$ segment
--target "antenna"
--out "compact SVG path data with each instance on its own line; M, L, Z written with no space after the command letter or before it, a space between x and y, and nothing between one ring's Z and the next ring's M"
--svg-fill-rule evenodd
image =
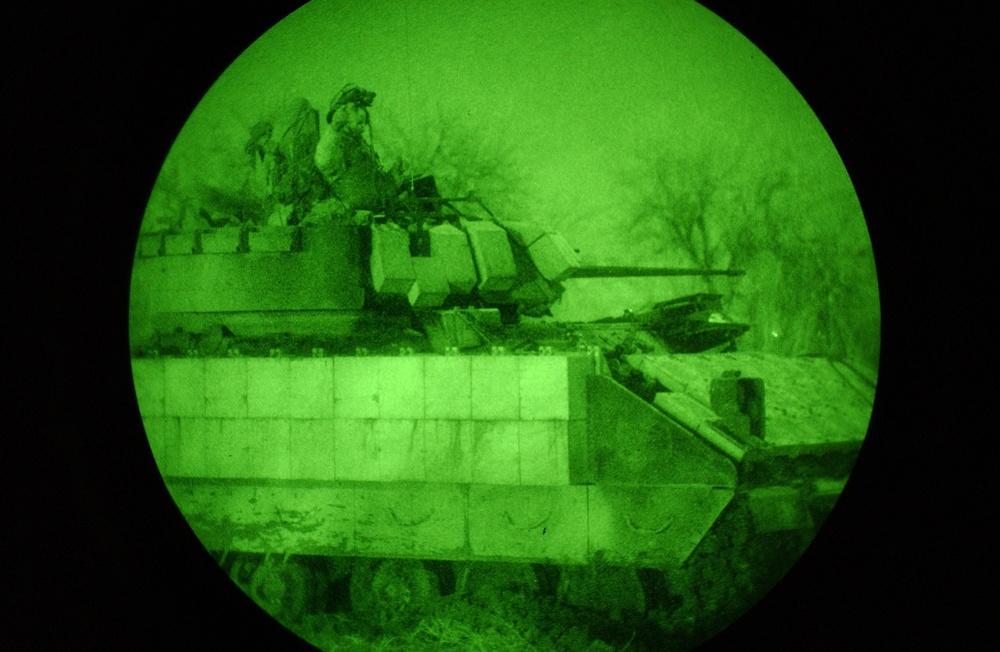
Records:
M409 1L403 2L404 24L405 56L405 70L407 85L407 120L408 118L407 133L403 139L404 147L404 154L408 159L412 160L412 153L409 149L413 132L413 116L411 52L410 44ZM414 193L414 178L411 170L409 176L410 194Z

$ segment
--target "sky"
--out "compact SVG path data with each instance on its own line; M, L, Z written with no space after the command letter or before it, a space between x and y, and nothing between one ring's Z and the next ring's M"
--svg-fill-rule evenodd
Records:
M708 10L689 0L549 0L479 0L473 3L454 0L314 0L282 20L250 46L221 76L194 110L167 157L185 177L225 186L231 173L217 161L241 151L250 126L301 96L323 112L343 85L353 83L378 93L371 114L376 148L387 124L417 128L439 112L461 118L469 127L510 144L531 195L518 208L528 214L504 216L540 221L564 233L588 263L658 263L627 259L632 244L619 228L628 174L638 154L716 148L741 154L747 169L762 169L779 162L815 179L827 189L853 191L847 172L819 120L785 76L746 38ZM857 212L857 236L868 241L861 211ZM485 198L496 213L505 211Z

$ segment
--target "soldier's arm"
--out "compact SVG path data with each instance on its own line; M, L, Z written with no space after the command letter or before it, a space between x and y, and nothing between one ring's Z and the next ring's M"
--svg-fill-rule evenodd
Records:
M315 152L314 161L317 168L329 183L336 178L344 171L344 160L336 131L330 128L322 128L320 138Z

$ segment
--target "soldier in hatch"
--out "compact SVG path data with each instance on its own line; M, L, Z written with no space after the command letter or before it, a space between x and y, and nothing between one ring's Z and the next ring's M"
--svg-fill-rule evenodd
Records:
M247 186L261 196L259 214L255 222L272 225L299 224L310 213L315 205L329 197L330 189L315 165L313 158L320 137L318 112L304 99L297 99L278 112L279 128L272 121L261 121L252 127L245 151L252 171Z
M319 113L303 97L282 111L283 129L278 129L270 121L263 121L253 127L245 149L251 164L253 178L250 183L265 189L261 219L266 224L305 224L349 220L355 210L383 211L397 185L391 175L382 170L378 157L372 146L368 110L375 93L349 85L340 92L322 121Z
M390 174L384 171L372 144L368 110L376 94L352 85L346 85L332 103L325 117L314 159L316 167L330 188L332 196L340 200L348 209L359 210L382 211L393 195L397 185Z
M271 165L270 174L273 193L278 202L292 209L286 223L295 224L304 219L310 212L313 205L329 196L329 188L314 163L313 156L319 141L318 113L302 98L297 103L291 123L282 136L274 153L275 159Z

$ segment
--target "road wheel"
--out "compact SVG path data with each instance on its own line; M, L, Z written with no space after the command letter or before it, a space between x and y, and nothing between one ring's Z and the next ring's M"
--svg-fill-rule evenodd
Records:
M456 565L456 576L460 585L456 590L473 604L487 603L509 593L531 596L539 592L539 583L534 570L530 564L506 562L461 562Z
M257 559L248 557L236 560L231 567L230 576L244 592L260 606L277 619L283 622L298 620L304 615L308 604L315 579L308 568L298 561L292 560L283 561L280 556Z
M606 613L614 620L620 620L627 614L640 615L646 612L644 589L635 569L591 565L579 567L567 565L561 569L559 586L557 594L561 601L574 606L587 608Z
M380 562L369 560L359 560L352 574L350 591L352 607L356 612L367 616L372 624L382 631L400 631L410 625L426 611L440 595L437 577L416 560L385 559Z

